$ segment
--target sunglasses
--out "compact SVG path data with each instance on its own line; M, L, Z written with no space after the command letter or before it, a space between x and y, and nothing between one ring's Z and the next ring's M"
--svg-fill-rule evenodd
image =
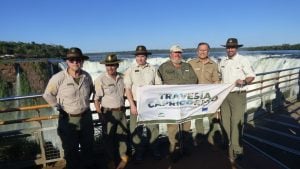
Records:
M75 63L81 63L82 61L82 59L75 59L71 58L73 59L69 59L67 60L71 63L77 62Z

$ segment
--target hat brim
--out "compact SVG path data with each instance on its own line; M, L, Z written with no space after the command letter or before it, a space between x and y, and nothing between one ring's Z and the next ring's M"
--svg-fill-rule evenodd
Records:
M236 46L231 45L229 46L225 45L221 45L221 46L226 48L229 47L234 47L238 48L243 46L243 44L239 44L241 45L234 45Z
M134 55L151 55L153 53L149 52L138 52L134 53Z
M123 61L124 60L117 60L112 62L100 61L100 64L110 65L117 64Z
M87 56L84 55L80 56L72 56L61 58L64 60L72 59L79 58L84 60L88 60L90 58Z

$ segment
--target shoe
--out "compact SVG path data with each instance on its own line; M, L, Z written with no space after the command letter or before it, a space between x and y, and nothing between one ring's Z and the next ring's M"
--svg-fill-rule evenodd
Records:
M122 160L121 160L116 169L124 169L127 164L127 162L126 162Z
M120 162L117 167L116 169L124 169L126 167L128 160L128 156L122 156Z
M243 154L235 154L235 161L237 162L241 162L243 158Z
M233 155L229 156L230 162L233 164L235 164L242 161L243 157L243 154L239 154L233 153Z

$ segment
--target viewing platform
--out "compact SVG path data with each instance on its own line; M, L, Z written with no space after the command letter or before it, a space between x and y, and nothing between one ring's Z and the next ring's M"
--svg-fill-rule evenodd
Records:
M161 139L162 143L160 147L163 153L163 158L160 160L154 160L149 152L146 153L145 158L142 162L137 163L130 159L126 169L268 169L295 169L299 167L300 163L300 112L300 102L296 101L278 109L271 113L266 114L262 117L246 125L243 138L244 150L244 156L240 161L233 163L228 159L227 150L220 146L215 150L209 143L205 142L194 147L193 151L189 155L183 154L177 162L173 162L169 159L168 152L168 142L166 136ZM99 168L101 168L105 155L100 152L95 155L95 160L99 162ZM47 169L60 169L64 167L64 162L60 162L47 167Z
M232 168L243 169L295 169L300 167L300 101L299 103L300 94L299 67L295 68L257 74L257 79L252 85L247 92L247 99L248 109L245 113L245 123L242 141L244 146L244 155L242 159L235 163L231 162L228 157L226 148L220 144L217 148L213 148L209 143L205 142L194 146L193 151L189 154L183 154L177 162L170 160L168 153L168 139L166 135L162 134L160 138L162 156L162 160L154 160L150 152L146 152L144 161L137 163L130 159L126 169L222 169ZM41 95L6 98L0 98L2 106L0 110L0 168L19 169L29 169L33 168L40 169L62 169L65 165L63 157L64 153L61 146L61 142L56 132L58 114L47 104L42 100ZM100 169L105 168L107 161L106 155L101 144L101 140L94 139L96 143L94 156L95 166ZM96 121L95 124L95 138L101 135L98 130ZM27 98L32 100L28 106Z

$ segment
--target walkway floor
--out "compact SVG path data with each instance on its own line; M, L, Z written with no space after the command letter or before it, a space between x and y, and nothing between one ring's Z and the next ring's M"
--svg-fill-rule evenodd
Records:
M195 147L193 151L189 156L183 155L180 160L174 163L169 160L167 155L168 143L166 140L162 145L161 149L164 155L163 159L158 161L153 159L149 153L146 154L144 161L138 164L131 160L129 162L126 169L234 169L232 168L241 169L262 169L269 168L276 169L285 168L273 161L268 157L252 147L251 145L245 143L244 150L244 157L241 161L234 165L232 165L227 156L227 151L221 148L216 151L212 150L210 145L208 143L204 143L200 145ZM300 126L300 102L296 102L288 106L285 110L284 108L284 113L288 114L288 116L294 119L299 126ZM46 168L56 169L60 169L64 167L63 163L58 163ZM103 156L95 157L98 162L102 161ZM298 135L294 137L299 137L299 133L297 133Z

